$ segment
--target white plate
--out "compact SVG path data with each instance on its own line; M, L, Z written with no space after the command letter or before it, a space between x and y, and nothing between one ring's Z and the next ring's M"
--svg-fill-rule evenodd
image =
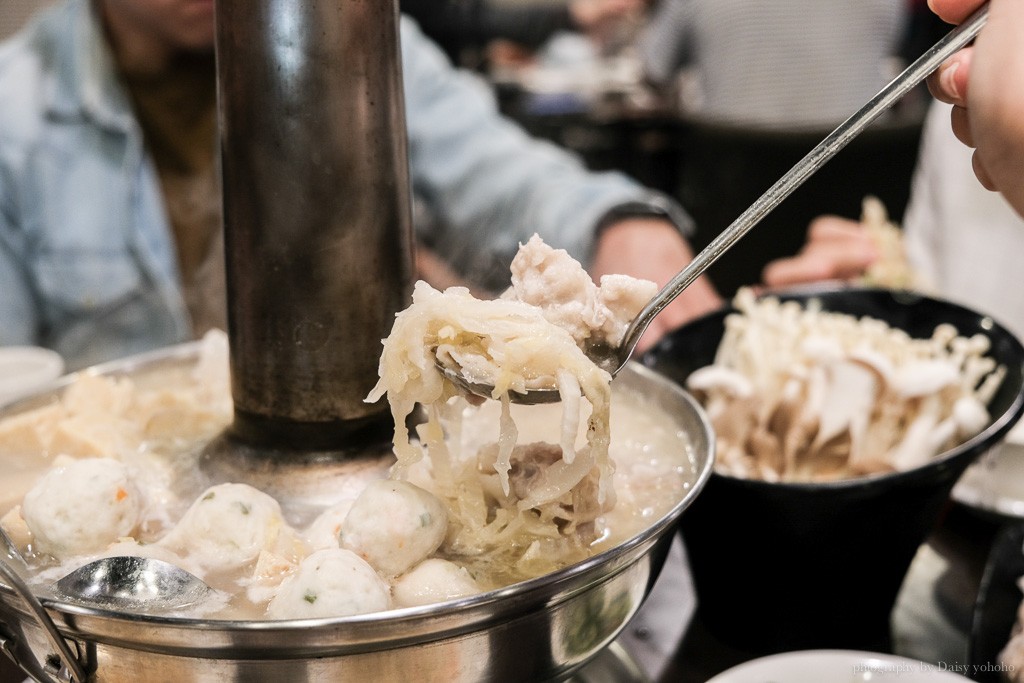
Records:
M0 406L41 389L62 375L65 363L59 354L46 348L27 346L0 347Z
M1017 518L1024 518L1024 420L1010 431L1004 442L998 445L967 469L952 491L952 498L962 504L984 511Z
M957 667L966 667L966 663L931 664L892 655L867 652L840 650L809 650L767 656L744 663L726 671L711 679L708 683L858 683L864 682L879 683L965 683L970 679L952 671Z

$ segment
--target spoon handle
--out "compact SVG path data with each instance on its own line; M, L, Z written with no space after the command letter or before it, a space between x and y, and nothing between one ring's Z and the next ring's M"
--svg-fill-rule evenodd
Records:
M880 115L921 82L947 59L974 39L986 21L988 13L988 3L984 3L975 13L945 36L888 84L866 104L826 137L711 242L650 301L632 322L626 332L620 350L620 357L623 364L630 356L643 333L656 316L688 286L762 219Z

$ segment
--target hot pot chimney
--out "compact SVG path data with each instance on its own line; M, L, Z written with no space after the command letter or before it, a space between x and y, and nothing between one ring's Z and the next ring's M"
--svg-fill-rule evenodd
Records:
M271 461L348 453L388 440L393 425L386 405L368 405L362 400L375 383L382 338L388 335L396 312L407 305L412 279L413 248L406 138L396 2L368 0L216 0L217 63L230 350L235 418L232 426L208 451L209 459ZM238 466L251 470L252 461Z

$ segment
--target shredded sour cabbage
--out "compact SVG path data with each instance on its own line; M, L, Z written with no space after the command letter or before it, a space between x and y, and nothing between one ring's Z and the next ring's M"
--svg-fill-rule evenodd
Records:
M596 285L577 262L564 251L551 249L536 236L522 247L513 264L513 287L497 300L479 300L459 286L439 292L423 281L415 285L412 306L399 313L384 346L379 367L380 380L366 399L373 402L387 394L395 424L394 446L398 461L391 476L408 478L411 467L427 455L432 490L455 504L453 537L473 553L501 543L526 528L535 536L597 535L594 520L613 505L612 478L614 467L609 455L610 374L595 364L581 348L590 344L616 345L626 324L656 291L654 284L620 275ZM495 443L474 453L460 454L456 437L464 410L480 399L465 394L437 366L438 362L474 382L495 387L491 396L501 404ZM557 388L562 400L562 422L556 445L544 442L520 444L509 393L542 388ZM411 441L406 421L418 404L425 408L426 422L418 427L419 444ZM577 437L583 416L587 415L585 444L577 448ZM496 477L496 489L489 485L491 476Z

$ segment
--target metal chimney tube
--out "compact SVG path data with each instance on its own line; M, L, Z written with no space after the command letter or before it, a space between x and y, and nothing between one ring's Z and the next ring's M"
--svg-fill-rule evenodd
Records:
M329 450L361 439L390 435L391 423L386 406L364 404L363 399L376 381L381 339L389 333L396 312L407 304L412 281L412 235L406 135L395 0L216 0L217 60L222 161L229 333L235 419L228 435L254 448Z

